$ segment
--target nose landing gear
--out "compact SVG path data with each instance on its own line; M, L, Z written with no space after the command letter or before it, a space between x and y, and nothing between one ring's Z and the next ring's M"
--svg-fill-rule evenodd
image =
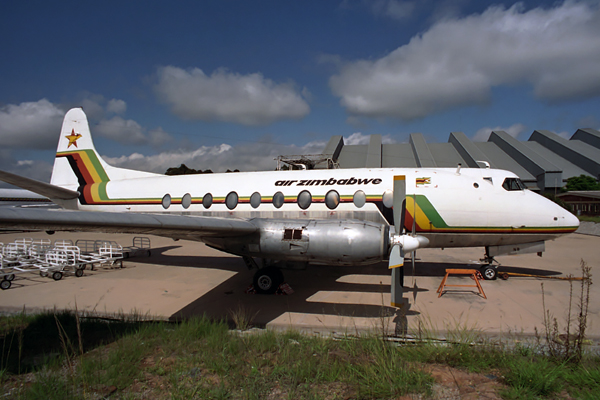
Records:
M495 280L498 275L497 269L500 264L494 257L489 255L489 250L486 246L486 252L484 258L479 260L485 264L480 269L481 273L485 280ZM492 265L495 263L496 265Z

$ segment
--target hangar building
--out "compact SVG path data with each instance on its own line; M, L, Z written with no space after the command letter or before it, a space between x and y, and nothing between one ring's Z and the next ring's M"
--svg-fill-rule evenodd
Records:
M369 145L345 145L342 136L332 136L321 155L311 157L292 156L283 162L290 164L304 164L311 168L334 168L427 167L454 168L460 163L463 167L504 169L516 173L530 189L545 192L555 192L564 185L568 178L581 175L590 175L596 179L600 178L600 131L592 129L578 129L569 140L547 130L535 130L527 141L520 141L503 131L492 131L487 142L474 142L461 132L451 132L447 143L427 143L423 135L419 133L411 134L408 143L382 144L381 135L370 135Z

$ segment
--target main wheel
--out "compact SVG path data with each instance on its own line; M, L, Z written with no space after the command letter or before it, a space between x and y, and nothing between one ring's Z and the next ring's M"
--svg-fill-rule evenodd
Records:
M2 290L6 290L10 288L11 286L11 281L4 279L1 281L0 282L0 287Z
M488 265L481 267L481 272L485 280L492 280L496 279L497 275L497 269L489 265Z
M262 294L273 294L277 289L284 279L283 275L279 268L273 267L266 267L260 269L256 272L254 276L253 283L255 289L257 293Z
M79 268L75 270L75 276L78 277L82 277L84 273L83 268Z
M56 281L61 280L63 276L62 272L58 271L57 271L52 274L52 278Z

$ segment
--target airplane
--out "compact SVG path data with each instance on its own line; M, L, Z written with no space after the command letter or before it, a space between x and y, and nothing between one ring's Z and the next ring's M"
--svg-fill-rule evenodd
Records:
M86 115L81 108L73 108L66 113L60 135L50 184L0 171L0 180L45 196L63 208L59 210L42 209L0 208L0 228L45 230L49 232L63 230L147 234L203 242L213 248L242 257L248 268L257 268L253 281L257 293L274 293L284 279L280 267L303 267L309 263L329 265L364 265L386 261L392 272L392 306L401 305L405 257L416 250L424 248L485 247L483 274L484 279L495 279L497 271L493 263L495 255L543 252L545 241L576 231L580 223L576 217L553 202L527 189L519 177L512 172L488 168L425 168L369 168L248 172L169 176L114 167L106 163L95 149Z

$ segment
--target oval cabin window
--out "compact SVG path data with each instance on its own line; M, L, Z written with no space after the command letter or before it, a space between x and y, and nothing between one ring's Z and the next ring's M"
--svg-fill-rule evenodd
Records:
M312 197L309 191L303 190L305 191L300 192L297 198L297 202L299 207L304 210L305 210L311 205L312 201Z
M205 194L202 200L202 202L203 206L207 209L211 207L213 201L213 197L212 194L208 193L206 194Z
M238 202L238 194L235 192L230 192L227 196L225 202L228 209L232 210L237 206Z
M190 207L191 203L191 195L188 193L186 193L182 198L181 205L182 203L183 208L187 209L188 208Z
M164 209L168 209L170 207L171 203L171 198L170 194L165 194L163 198L162 199L162 205Z
M392 208L393 206L393 197L394 199L393 192L390 190L386 190L383 194L382 198L384 206L387 208Z
M261 203L261 197L260 193L256 192L254 192L251 197L250 199L250 203L253 208L258 208Z
M354 205L359 208L362 208L366 203L366 197L365 193L361 190L359 190L355 192L353 199Z
M279 208L281 208L285 201L285 198L282 192L277 192L273 197L272 204L273 202L274 207Z
M340 196L338 192L334 190L331 190L326 194L325 199L325 203L328 208L333 210L334 209L339 205L340 201Z

